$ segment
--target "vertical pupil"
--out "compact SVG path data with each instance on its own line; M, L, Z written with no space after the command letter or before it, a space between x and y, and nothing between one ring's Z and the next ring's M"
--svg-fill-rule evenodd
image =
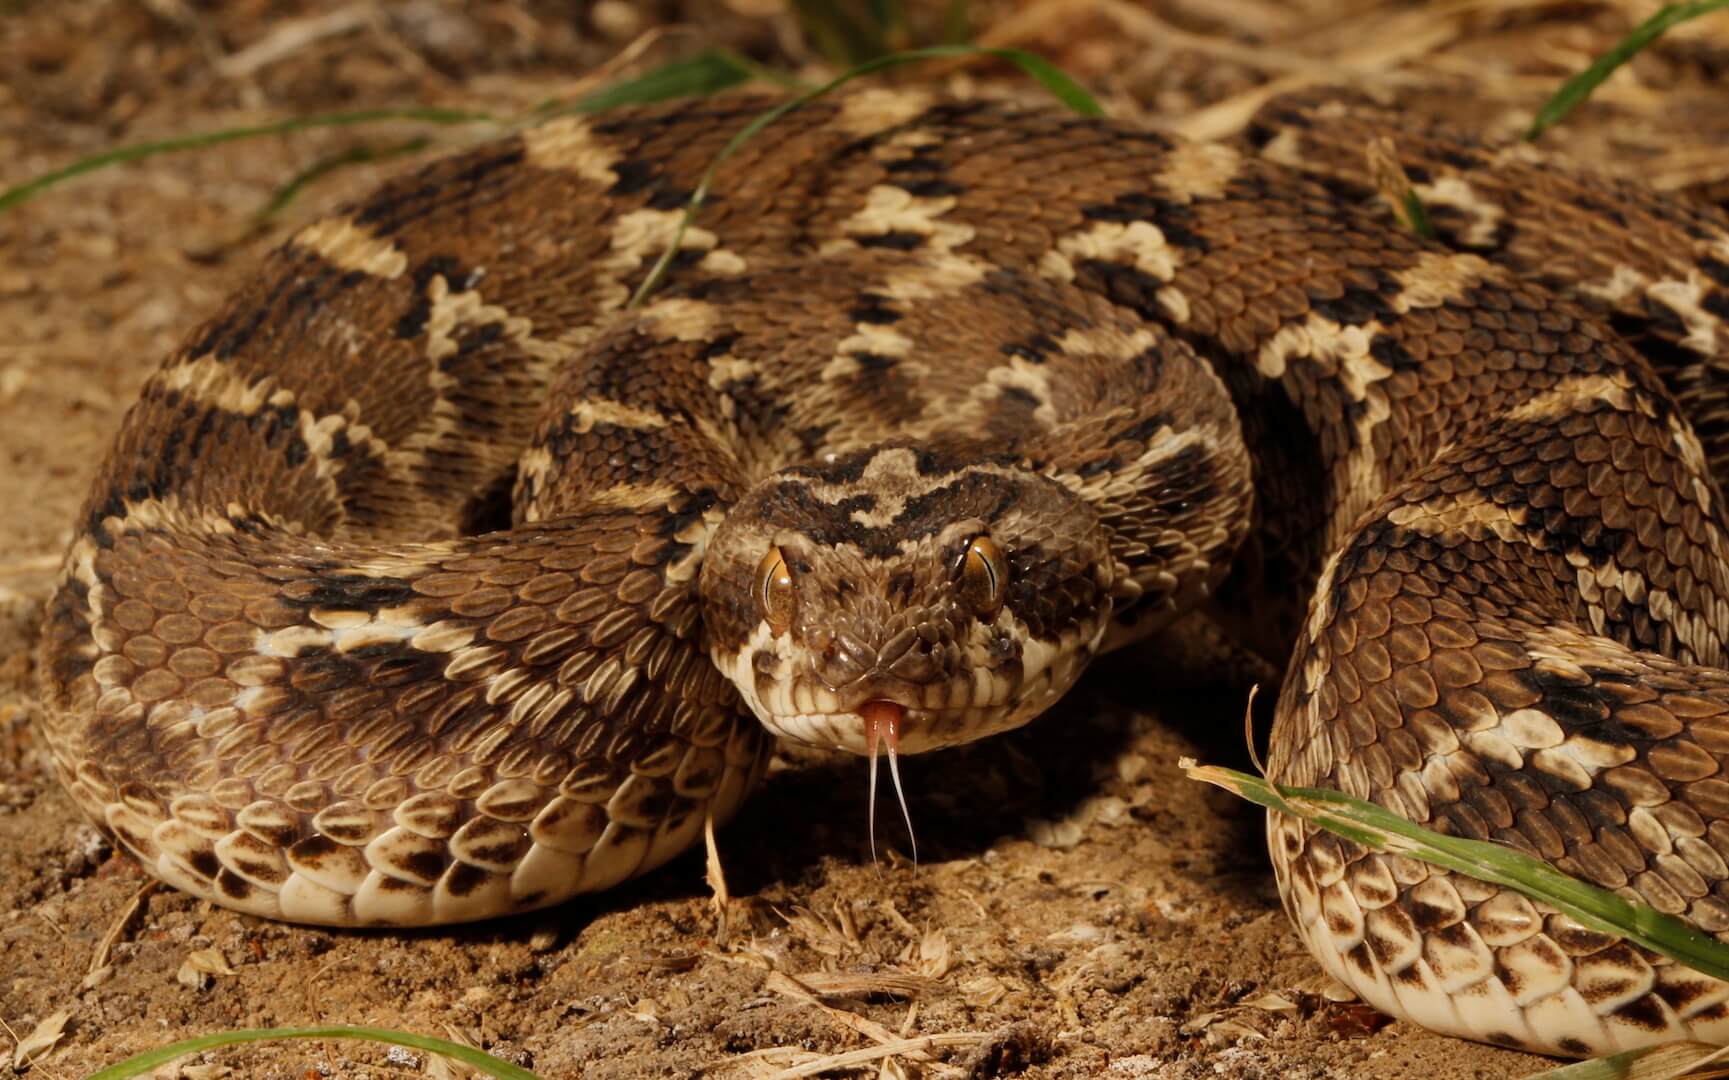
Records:
M1001 602L1001 581L995 560L996 550L993 543L987 538L980 537L972 541L966 551L966 578L971 589L976 595L975 603L992 613Z
M759 570L759 597L765 618L778 635L790 624L794 599L794 587L789 566L778 548L771 548L764 558Z
M994 596L996 589L996 575L986 551L981 545L975 542L973 549L975 556L979 561L988 592Z

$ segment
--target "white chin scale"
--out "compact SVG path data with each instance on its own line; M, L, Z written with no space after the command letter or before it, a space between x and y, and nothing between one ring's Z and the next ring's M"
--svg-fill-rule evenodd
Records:
M908 708L899 728L898 754L920 753L960 744L1024 723L1030 716L1007 723L1000 722L1009 715L1004 710L986 707L934 714L916 708ZM868 753L864 720L857 712L757 714L766 728L778 737L821 748L839 750L863 756Z

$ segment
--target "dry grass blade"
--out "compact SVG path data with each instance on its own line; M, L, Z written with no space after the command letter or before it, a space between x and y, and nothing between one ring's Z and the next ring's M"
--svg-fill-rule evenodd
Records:
M1244 707L1243 718L1243 727L1245 742L1250 759L1257 773L1263 777L1266 777L1266 769L1258 745L1254 728L1254 705L1259 689L1259 682L1250 685Z
M880 1061L891 1056L911 1056L927 1053L933 1049L974 1045L990 1038L987 1032L955 1032L929 1035L895 1041L816 1059L773 1074L767 1080L793 1080Z
M716 837L713 813L705 815L704 833L705 855L705 880L711 891L710 904L715 913L717 922L715 938L717 944L724 946L729 937L729 924L728 919L731 903L731 896L726 880Z
M1366 150L1368 169L1373 182L1384 201L1390 206L1397 221L1406 229L1427 239L1435 239L1437 235L1425 208L1398 158L1397 150L1391 138L1383 136L1370 143Z
M1444 48L1461 36L1461 18L1442 9L1423 8L1356 30L1355 39L1369 43L1343 50L1328 58L1332 71L1326 78L1302 73L1285 74L1190 113L1171 126L1182 135L1199 141L1227 138L1241 131L1260 107L1275 97L1323 82L1341 82L1376 73L1398 69Z
M127 904L116 917L94 951L87 966L86 975L91 976L109 963L114 946L119 942L143 908L144 901L162 885L158 879L151 879L134 892Z
M770 972L762 988L790 999L818 1009L845 1029L861 1034L879 1043L896 1041L899 1036L880 1024L850 1011L839 1009L823 1003L815 992L798 978L779 972Z
M1257 44L1252 45L1183 30L1147 10L1123 0L1041 0L997 22L977 40L980 45L1007 46L1033 40L1039 36L1073 24L1078 14L1090 12L1109 18L1120 29L1151 45L1191 50L1213 58L1240 63L1266 71L1302 74L1318 80L1337 76L1337 67L1325 59L1310 57L1286 50Z
M321 14L285 21L260 40L240 51L221 58L214 65L218 74L228 78L244 78L317 42L363 29L377 18L376 5L369 3L360 3Z
M884 1045L905 1041L904 1036L897 1034L881 1024L861 1015L825 1004L819 998L816 991L798 978L779 972L770 972L762 988L818 1010L841 1027ZM923 1048L904 1051L906 1056L922 1062L934 1061Z
M45 555L21 559L15 562L0 564L0 577L18 576L47 573L58 569L63 560L58 555Z
M903 972L845 973L810 972L796 976L798 985L815 997L824 999L881 995L905 998L913 998L930 994L940 988L940 983L930 978Z
M60 1009L41 1020L28 1035L16 1039L11 1061L13 1071L21 1071L39 1063L39 1059L52 1051L64 1034L66 1025L74 1013L74 1009L69 1007Z

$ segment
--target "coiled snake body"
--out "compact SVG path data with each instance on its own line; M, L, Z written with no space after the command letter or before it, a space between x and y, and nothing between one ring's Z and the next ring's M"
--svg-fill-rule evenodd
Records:
M654 299L625 312L705 167L761 103L725 101L558 121L427 166L295 236L145 384L89 499L50 610L42 656L47 742L76 801L165 881L239 910L310 923L412 925L488 917L603 888L665 861L735 809L761 770L769 733L856 750L929 750L1026 722L1063 693L1091 659L1219 593L1226 608L1264 595L1279 648L1295 641L1271 746L1275 779L1339 788L1450 832L1508 842L1721 933L1729 930L1729 698L1724 511L1709 468L1722 449L1718 372L1729 314L1729 231L1717 216L1445 137L1401 131L1400 153L1453 250L1401 231L1355 187L1367 106L1274 105L1241 148L1194 144L1120 124L903 92L862 94L796 111L728 160ZM1561 1053L1591 1053L1674 1036L1729 1040L1729 988L1501 891L1272 818L1271 852L1288 910L1320 963L1379 1007L1443 1031Z

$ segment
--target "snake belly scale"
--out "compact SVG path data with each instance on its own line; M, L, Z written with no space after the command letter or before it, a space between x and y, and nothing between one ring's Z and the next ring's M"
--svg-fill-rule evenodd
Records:
M1452 248L1407 235L1360 195L1347 149L1356 130L1401 130L1366 107L1270 107L1241 147L1195 144L1121 123L901 91L858 94L791 113L725 163L660 292L625 311L710 160L763 103L733 99L554 122L422 167L295 235L145 383L86 502L48 618L41 658L46 744L77 803L166 882L242 911L314 924L403 926L485 918L604 888L665 861L736 809L762 771L771 734L851 750L928 751L1025 723L1060 697L1091 660L1202 603L1257 604L1272 648L1291 648L1270 751L1276 780L1341 788L1449 833L1506 841L1720 934L1729 931L1729 696L1724 511L1714 480L1729 284L1729 230L1718 216L1426 135L1407 164ZM1445 1032L1557 1053L1591 1054L1673 1037L1729 1040L1729 987L1498 890L1272 817L1268 836L1285 906L1320 963L1378 1007ZM1555 239L1506 174L1523 167L1554 189L1590 244Z

